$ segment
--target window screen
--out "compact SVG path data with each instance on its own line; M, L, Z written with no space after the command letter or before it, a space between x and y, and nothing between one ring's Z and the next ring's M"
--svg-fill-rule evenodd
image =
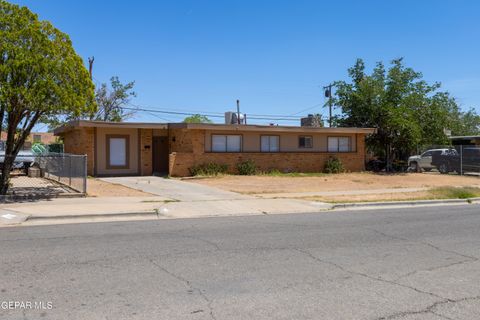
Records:
M127 139L125 138L110 138L109 141L109 165L112 166L116 166L120 167L121 166L127 166Z
M328 152L347 152L351 151L350 138L348 137L328 137Z
M278 152L279 150L279 136L261 136L261 152Z
M222 135L213 135L212 138L212 151L215 152L226 152L226 136Z
M226 145L227 152L240 152L241 150L241 136L237 135L228 135L227 138L227 147Z
M212 135L212 152L241 152L242 141L242 137L239 135Z

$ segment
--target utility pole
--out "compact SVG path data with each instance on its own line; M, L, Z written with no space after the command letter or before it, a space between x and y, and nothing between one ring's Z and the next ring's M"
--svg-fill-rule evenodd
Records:
M89 66L89 72L90 78L92 81L93 75L93 68L94 58L93 56L88 58Z
M329 99L328 101L329 111L329 127L332 127L332 89L333 85L331 84L328 85L323 87L325 95L325 97Z

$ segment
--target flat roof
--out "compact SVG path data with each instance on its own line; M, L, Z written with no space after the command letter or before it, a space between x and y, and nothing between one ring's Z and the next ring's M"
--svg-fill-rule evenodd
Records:
M373 128L336 127L334 128L298 126L258 125L216 124L194 123L156 123L134 122L110 122L81 120L77 120L68 123L54 130L55 135L57 135L72 130L77 127L90 127L113 128L131 128L154 129L163 129L172 128L198 130L239 131L253 131L276 132L291 132L314 133L358 133L369 134L373 133L377 130Z
M333 128L324 127L292 126L266 125L240 125L234 124L230 125L226 124L212 124L190 123L172 123L169 127L176 128L182 128L196 130L208 130L231 131L256 131L279 132L305 132L320 133L324 132L351 133L365 133L367 134L374 133L376 129L372 128L337 127Z
M163 123L157 123L135 122L110 122L100 121L80 120L76 120L67 123L59 127L54 130L54 134L57 135L72 130L77 127L88 127L111 128L130 128L153 129L167 129L169 124Z

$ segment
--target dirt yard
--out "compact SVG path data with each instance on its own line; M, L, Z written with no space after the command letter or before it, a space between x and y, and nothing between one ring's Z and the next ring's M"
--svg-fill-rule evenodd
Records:
M443 175L435 173L382 174L364 172L362 173L351 173L331 175L297 177L281 176L224 176L208 178L190 179L188 181L236 192L247 194L284 193L317 192L355 190L389 189L406 188L429 188L447 186L465 186L480 187L480 177L449 175Z
M110 183L93 178L89 178L87 181L87 193L89 197L134 197L153 196L148 193L133 189L117 184Z

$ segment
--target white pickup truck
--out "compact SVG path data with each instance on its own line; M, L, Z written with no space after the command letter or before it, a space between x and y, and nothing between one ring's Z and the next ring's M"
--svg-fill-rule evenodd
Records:
M415 155L408 158L408 166L409 170L414 172L418 172L422 170L427 171L431 171L431 170L436 168L432 163L432 156L435 154L441 154L448 150L450 150L446 148L441 148L443 149L431 149L424 152L420 155Z
M30 150L20 150L14 162L13 169L28 169L35 161L35 154ZM5 145L3 141L0 141L0 168L3 168L3 165L5 157Z

